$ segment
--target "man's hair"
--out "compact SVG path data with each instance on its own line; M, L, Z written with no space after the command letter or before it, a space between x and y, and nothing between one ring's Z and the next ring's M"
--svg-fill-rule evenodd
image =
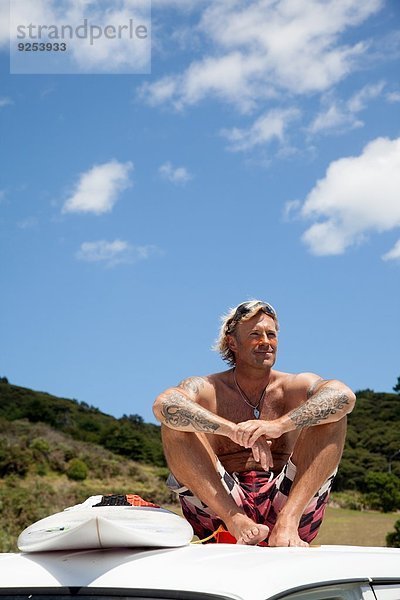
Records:
M235 353L229 348L228 339L228 335L234 335L237 327L238 323L249 320L259 312L263 312L274 319L277 330L279 330L279 325L276 311L270 304L259 300L248 300L231 309L221 317L221 326L219 335L213 347L213 349L219 352L223 360L231 366L235 366Z

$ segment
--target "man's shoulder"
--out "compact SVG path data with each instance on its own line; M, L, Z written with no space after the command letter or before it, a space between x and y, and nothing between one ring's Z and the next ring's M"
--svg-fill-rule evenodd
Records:
M299 373L280 373L282 382L285 387L294 391L307 390L318 382L323 380L320 376L314 373L310 372L301 372Z
M278 385L284 385L289 383L294 380L295 377L297 377L297 374L286 372L280 371L273 369L275 370L271 370L271 382Z
M181 388L188 392L199 393L203 389L209 385L209 376L190 376L180 381L176 387Z
M215 390L220 389L221 385L230 385L232 378L232 368L227 370L223 371L200 376L189 377L179 384L181 387L192 386L194 385L200 388L205 390L207 389L211 390L211 389Z
M206 376L206 379L211 383L219 382L223 381L224 382L228 380L232 377L232 370L234 369L227 369L227 370L215 373L210 374Z

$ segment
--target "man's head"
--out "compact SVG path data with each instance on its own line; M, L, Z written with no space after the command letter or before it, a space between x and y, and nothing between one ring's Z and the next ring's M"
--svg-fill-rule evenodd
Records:
M270 304L259 300L252 300L244 302L233 308L225 315L222 318L222 323L219 336L215 345L215 349L218 350L221 356L229 365L233 366L236 364L235 353L232 349L232 338L236 337L239 324L248 321L254 317L259 313L263 313L272 319L275 325L276 331L279 329L279 325L276 311Z

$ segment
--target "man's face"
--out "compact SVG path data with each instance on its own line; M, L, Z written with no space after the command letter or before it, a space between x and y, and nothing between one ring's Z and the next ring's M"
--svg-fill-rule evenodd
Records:
M243 365L264 368L270 368L275 364L278 341L275 322L272 317L261 311L248 320L238 323L234 334L229 336L229 347L235 353L236 365Z

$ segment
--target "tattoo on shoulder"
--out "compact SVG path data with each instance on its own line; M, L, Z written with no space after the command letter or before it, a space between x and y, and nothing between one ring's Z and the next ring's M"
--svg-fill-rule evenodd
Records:
M185 379L179 383L177 387L181 388L188 392L193 392L191 393L198 394L204 387L205 383L205 379L202 377L190 377Z
M302 428L318 424L322 421L326 419L331 415L342 409L345 405L349 404L349 398L347 394L336 389L328 387L324 387L303 404L294 410L289 415L290 419L294 422L297 428Z
M162 405L162 414L164 418L165 424L178 428L192 426L196 431L213 433L219 429L220 425L212 421L206 411L201 407L191 402L185 395L175 391L171 391L166 395Z
M319 378L311 384L307 391L307 398L309 398L315 393L316 389L321 383L325 381L323 378Z

